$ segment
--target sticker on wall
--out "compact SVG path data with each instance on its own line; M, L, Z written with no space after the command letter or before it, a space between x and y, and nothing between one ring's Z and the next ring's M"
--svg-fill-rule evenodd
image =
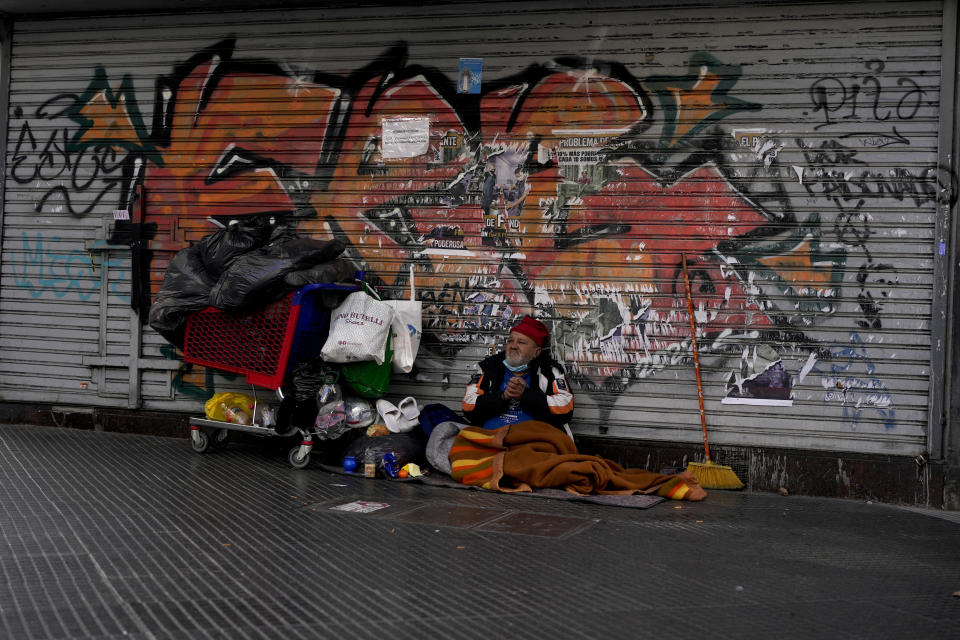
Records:
M735 129L731 131L732 136L739 146L752 149L756 146L760 139L765 135L766 131L765 129Z
M441 143L441 147L445 149L458 148L462 145L460 132L454 131L448 131L443 137Z
M482 58L460 58L457 86L457 92L461 94L477 94L481 93Z
M417 157L426 153L429 148L429 118L423 117L400 117L384 119L382 123L381 154L384 159L396 159Z
M732 371L727 382L726 397L722 399L722 404L741 404L775 406L793 406L792 394L793 378L770 347L763 345L752 349L745 349L739 372Z
M425 248L422 253L425 255L460 255L471 256L475 254L465 246L464 239L464 233L460 226L452 226L440 225L433 228L429 233L424 236L424 242Z
M556 157L557 162L561 167L594 165L598 163L600 149L612 138L627 133L628 129L561 129L552 131L553 135L560 136Z
M616 128L599 128L595 129L556 129L551 131L556 140L556 147L550 150L550 159L554 160L559 166L563 181L558 190L560 196L567 199L581 197L588 192L595 192L601 187L602 179L606 168L600 164L602 149L607 146L616 138L628 132L628 129Z

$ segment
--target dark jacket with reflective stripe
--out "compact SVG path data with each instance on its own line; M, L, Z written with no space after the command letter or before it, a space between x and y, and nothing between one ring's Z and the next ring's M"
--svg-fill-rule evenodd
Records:
M519 402L519 407L533 418L561 428L571 420L573 412L573 395L565 378L562 366L544 353L542 353L529 364L530 382ZM467 385L462 407L465 415L471 424L481 426L489 419L504 413L509 409L509 402L504 399L500 389L507 371L504 364L505 352L500 352L477 363L478 370Z

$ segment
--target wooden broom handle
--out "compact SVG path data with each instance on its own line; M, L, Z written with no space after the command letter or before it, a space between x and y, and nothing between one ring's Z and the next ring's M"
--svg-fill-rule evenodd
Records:
M702 429L706 461L711 461L708 440L708 435L706 423L702 387L701 370L699 360L696 336L696 329L687 264L686 255L681 253L689 322L692 344L692 349L694 362L701 424Z

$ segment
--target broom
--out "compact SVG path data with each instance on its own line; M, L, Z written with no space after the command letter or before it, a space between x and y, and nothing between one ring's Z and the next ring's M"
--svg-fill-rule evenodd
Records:
M703 435L705 458L705 463L690 462L687 469L697 480L702 487L709 489L741 489L745 486L736 475L731 467L717 464L711 460L705 414L702 387L701 373L696 336L696 328L691 294L691 290L685 254L681 254L690 327L701 423Z

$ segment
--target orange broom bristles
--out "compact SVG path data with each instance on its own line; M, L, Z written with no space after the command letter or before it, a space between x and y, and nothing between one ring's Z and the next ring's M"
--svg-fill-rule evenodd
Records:
M744 484L737 476L731 467L717 464L709 460L703 463L692 462L688 464L687 470L696 478L698 482L703 488L708 489L734 490L744 488Z

